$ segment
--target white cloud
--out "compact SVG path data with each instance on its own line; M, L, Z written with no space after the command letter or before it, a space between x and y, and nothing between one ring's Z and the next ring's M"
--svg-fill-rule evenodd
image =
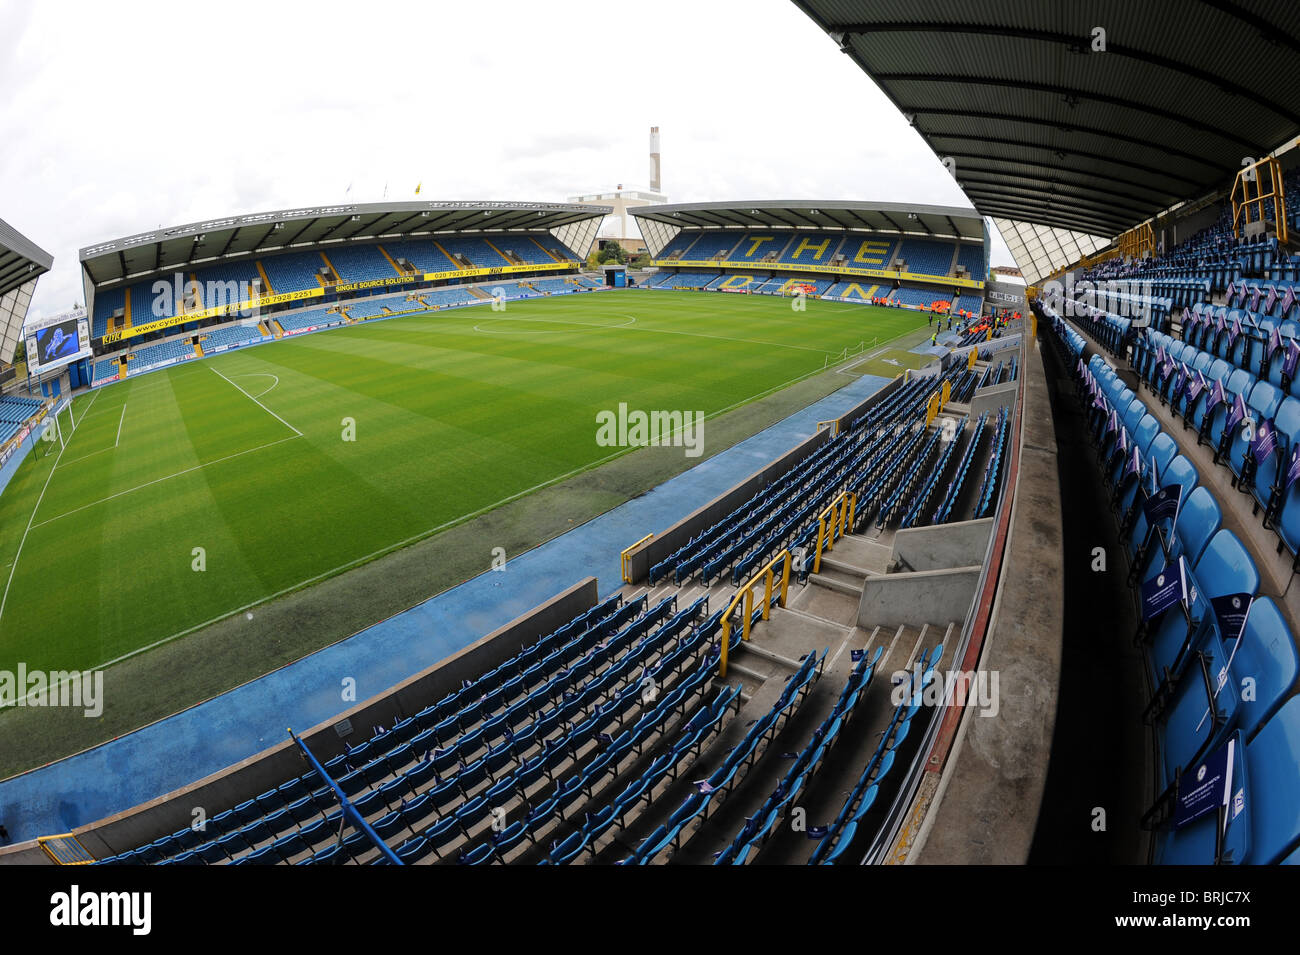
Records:
M571 2L430 3L376 0L366 3L233 2L201 6L144 0L8 5L0 9L8 56L0 65L6 96L0 107L0 216L56 257L55 269L39 283L32 314L57 312L83 297L77 250L102 240L209 217L340 201L351 183L353 201L408 198L421 181L423 198L558 201L575 194L647 181L647 127L662 127L664 186L672 201L805 198L968 204L950 175L875 86L790 0L661 0L649 8L599 7ZM1011 260L995 239L994 262Z

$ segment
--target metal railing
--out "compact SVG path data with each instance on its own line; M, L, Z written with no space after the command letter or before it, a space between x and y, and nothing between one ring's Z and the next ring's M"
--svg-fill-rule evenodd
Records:
M742 639L748 642L753 614L753 593L760 581L764 582L765 588L762 610L762 619L769 619L776 572L776 565L783 562L780 580L779 605L784 607L786 603L792 556L788 549L784 549L753 575L736 593L722 617L720 667L718 676L725 679L728 659L728 648L731 632L731 618L738 604L743 603Z
M819 573L823 551L832 551L835 539L852 530L856 505L856 494L847 490L842 492L823 509L818 518L818 535L813 565L813 573Z

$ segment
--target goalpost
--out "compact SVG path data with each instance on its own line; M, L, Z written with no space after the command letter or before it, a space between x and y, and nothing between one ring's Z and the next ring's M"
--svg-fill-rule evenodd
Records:
M72 402L68 402L64 407L58 410L47 419L42 438L52 446L57 441L59 449L63 449L75 430L76 423L72 413Z

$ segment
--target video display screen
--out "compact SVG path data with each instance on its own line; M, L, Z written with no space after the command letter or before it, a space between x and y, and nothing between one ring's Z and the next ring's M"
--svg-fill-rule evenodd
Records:
M44 365L55 363L62 359L71 357L79 351L76 320L69 321L38 330L35 334L39 364Z

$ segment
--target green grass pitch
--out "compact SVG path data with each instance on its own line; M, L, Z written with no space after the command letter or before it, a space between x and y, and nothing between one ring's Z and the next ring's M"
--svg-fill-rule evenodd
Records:
M625 401L630 409L722 412L815 373L864 341L882 344L925 323L921 312L810 300L802 313L782 298L631 290L511 302L502 313L481 307L371 322L233 352L129 379L77 398L71 411L77 425L64 447L44 443L25 461L0 500L0 666L50 670L101 666L287 591L325 578L623 452L596 444L596 413Z

